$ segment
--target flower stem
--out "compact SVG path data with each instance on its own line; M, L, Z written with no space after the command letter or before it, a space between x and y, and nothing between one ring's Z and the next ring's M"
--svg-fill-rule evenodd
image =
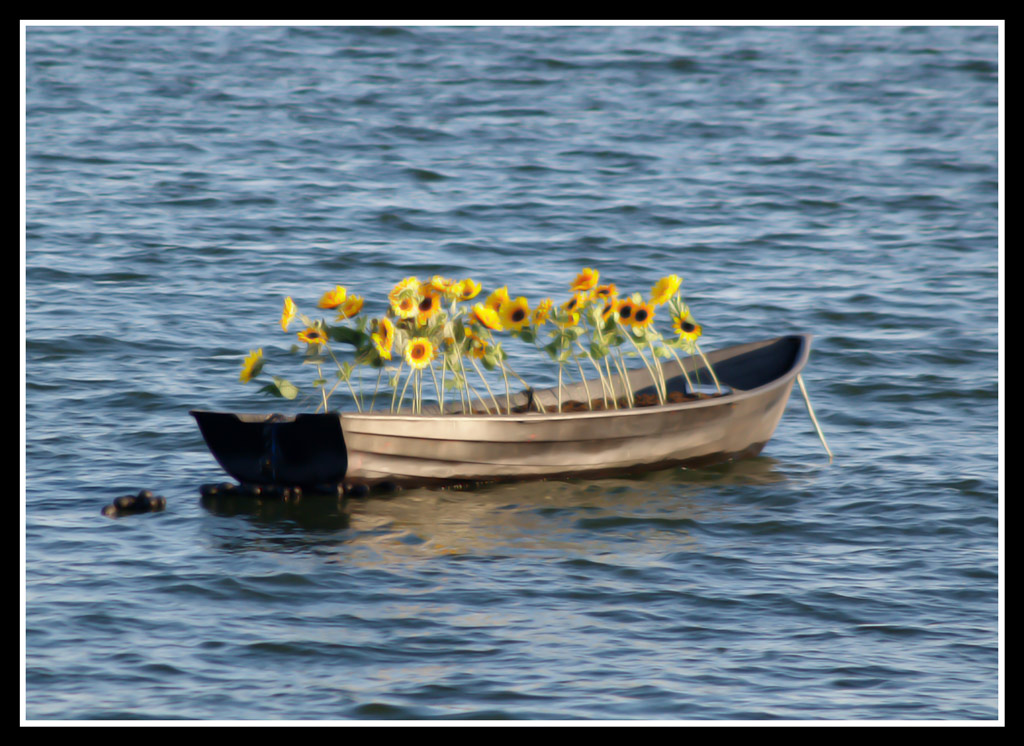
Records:
M470 361L474 368L478 374L493 402L497 413L501 414L500 406L487 381L476 362L470 356Z
M357 411L361 412L362 410L359 400L350 382L350 374L344 378L352 395ZM343 368L330 348L325 342L324 347L335 363L339 370L339 372L343 372ZM327 412L327 400L325 396L324 403L324 411ZM320 368L318 364L318 373L319 375Z
M323 401L323 407L325 414L327 411L327 395L324 389L323 385L321 385L320 388ZM320 364L317 364L318 379L322 379L321 367Z
M382 375L384 371L384 365L382 364L379 370L377 381L375 387L371 401L369 411L373 411L373 407L375 402L375 399L378 392L381 379Z
M618 403L618 399L615 394L612 375L611 376L610 367L608 361L608 357L604 357L605 371L607 375L609 390L612 400L613 406L616 410L619 408Z
M444 387L447 364L447 355L442 353L442 358L441 385L438 396L439 396L439 406L441 414L444 415Z
M695 341L694 344L698 352L701 356L715 384L718 393L721 393L721 387L710 363L710 362L701 350L699 345Z
M685 380L689 386L691 390L695 391L688 375L685 367L682 360L671 346L666 345L666 346L675 358L679 365Z
M609 409L608 392L608 388L600 367L591 355L577 339L576 341L577 345L588 359L591 361L598 373L602 386L602 394L606 409Z
M623 387L626 393L626 397L630 407L635 407L635 395L632 389L632 385L628 374L628 370L622 357L621 351L616 348L617 358L613 360L619 372L620 378L623 384Z
M558 412L561 413L562 411L562 364L560 360L559 364L558 379Z
M592 412L593 408L592 398L589 387L584 375L583 369L578 357L574 356L573 358L578 367L587 397L588 407Z
M459 363L466 395L466 399L469 407L464 401L463 408L464 413L472 414L472 396L470 392L470 386L468 382L468 377L461 353L457 343L454 347ZM490 411L484 403L485 410ZM478 398L482 399L478 393Z
M429 366L430 371L437 394L441 414L443 415L443 402L442 389L438 385L438 380L434 371L432 360ZM443 372L442 377L443 379Z
M345 380L349 388L356 406L358 412L363 412L358 398L350 382L350 378L346 378Z
M622 328L627 337L636 350L644 364L650 374L661 403L664 404L664 399L657 376L643 354L640 348L633 339L630 331L624 329L620 323L620 328Z
M500 363L505 385L506 411L507 414L511 414L511 404L509 386L507 371L503 361L499 360L499 365ZM503 351L499 351L499 355L503 354Z
M504 361L501 361L502 366L525 386L529 389L532 388L523 378L512 369L505 365ZM542 404L535 397L533 401L538 407L541 412L545 412L546 411Z

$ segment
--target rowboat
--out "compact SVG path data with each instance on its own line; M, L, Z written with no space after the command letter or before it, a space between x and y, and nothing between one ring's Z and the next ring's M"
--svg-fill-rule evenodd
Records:
M662 363L668 399L663 405L558 412L558 388L520 392L511 397L511 413L492 414L463 411L461 402L422 406L422 413L369 411L286 415L191 411L210 451L225 471L243 484L304 486L339 485L452 486L495 481L605 477L677 467L695 467L755 456L764 448L780 420L794 384L808 359L812 335L800 334L742 344ZM655 378L645 367L627 371L629 387L638 400L655 395ZM562 387L562 400L588 401L602 390L600 378ZM619 398L628 392L621 378L611 378L605 391Z

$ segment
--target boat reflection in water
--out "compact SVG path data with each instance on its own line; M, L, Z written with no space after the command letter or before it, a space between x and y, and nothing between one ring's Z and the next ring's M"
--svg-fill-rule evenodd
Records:
M308 548L326 552L345 564L377 565L442 555L509 556L524 553L590 554L622 546L624 539L642 542L644 553L684 551L700 542L691 535L700 523L732 519L741 507L715 498L724 487L772 485L788 479L774 458L757 457L698 469L670 469L628 478L490 484L469 489L415 488L388 494L373 493L363 498L338 499L334 496L305 495L299 501L226 495L204 496L202 506L216 517L243 517L247 523L217 530L222 548L263 550Z

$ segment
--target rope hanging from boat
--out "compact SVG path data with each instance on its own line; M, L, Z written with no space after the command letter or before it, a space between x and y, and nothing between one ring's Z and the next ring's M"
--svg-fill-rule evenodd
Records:
M805 401L810 418L823 445L829 457L829 465L833 460L833 455L826 442L824 435L816 418L807 393L801 374L798 373L796 378Z

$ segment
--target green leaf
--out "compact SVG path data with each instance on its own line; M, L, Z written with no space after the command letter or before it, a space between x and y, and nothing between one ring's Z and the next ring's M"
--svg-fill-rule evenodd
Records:
M262 387L260 391L276 396L288 399L294 399L298 394L298 388L285 379L273 375L273 383Z
M339 342L352 345L357 348L366 345L370 340L369 335L359 330L343 326L326 326L325 331L329 339Z

